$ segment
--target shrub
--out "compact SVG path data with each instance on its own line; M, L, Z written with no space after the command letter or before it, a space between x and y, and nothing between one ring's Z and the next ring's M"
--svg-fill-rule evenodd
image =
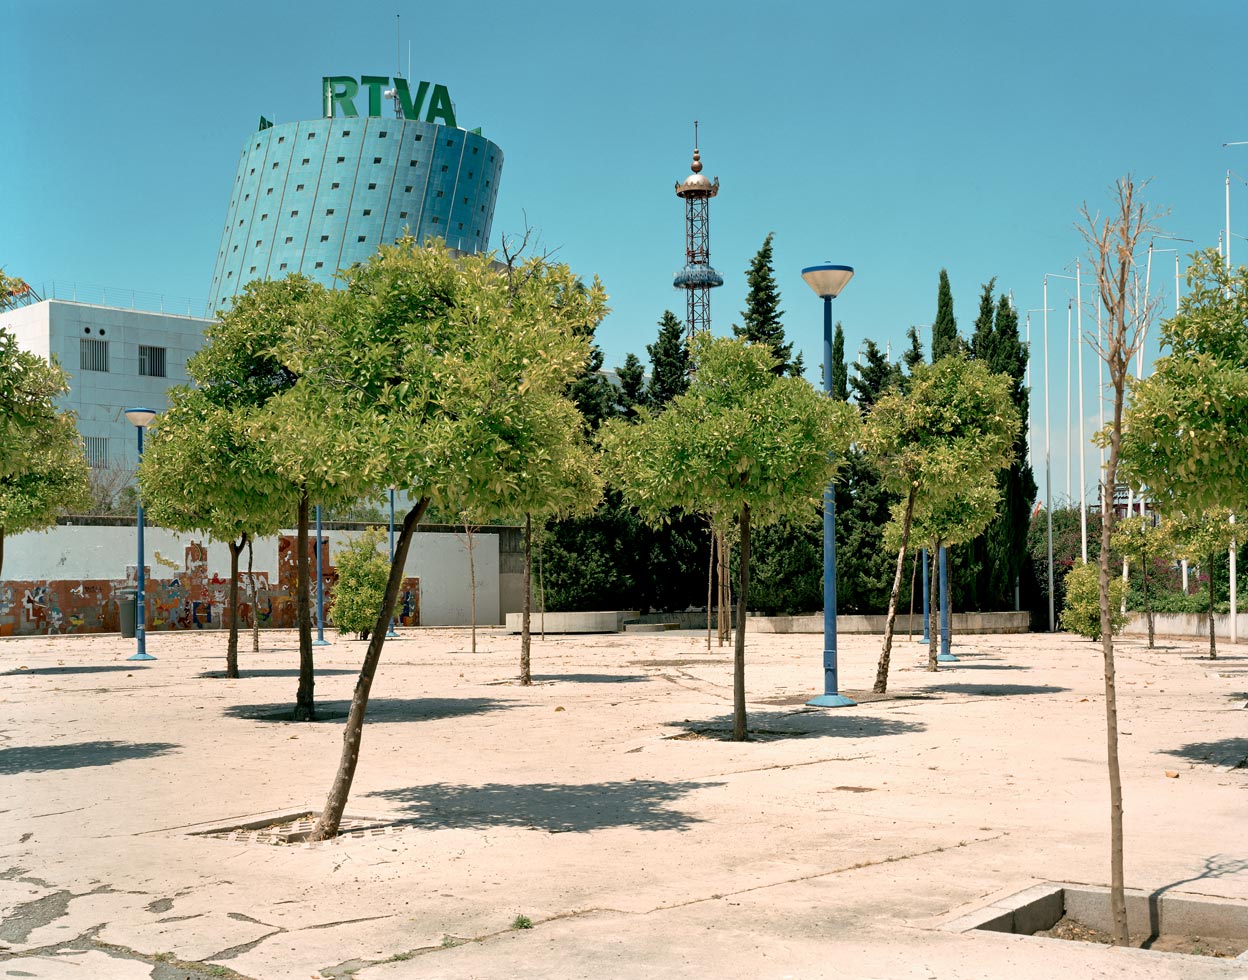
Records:
M1086 637L1094 641L1101 639L1101 627L1099 597L1099 568L1097 564L1090 562L1086 564L1078 563L1065 576L1065 601L1060 620L1063 629ZM1109 582L1109 601L1112 631L1115 635L1121 632L1127 621L1127 616L1121 610L1126 587L1121 577L1111 574Z
M337 555L337 580L329 612L332 624L342 633L354 633L365 640L376 622L383 600L390 569L390 560L379 548L386 536L382 528L369 528L351 542Z

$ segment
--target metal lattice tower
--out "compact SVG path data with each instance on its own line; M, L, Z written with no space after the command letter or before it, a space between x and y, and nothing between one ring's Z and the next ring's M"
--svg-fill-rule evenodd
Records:
M719 188L718 177L712 181L701 173L703 168L697 143L695 121L695 145L690 175L683 182L676 184L676 195L684 199L686 207L686 264L674 279L674 287L686 290L687 297L687 314L686 323L689 341L700 331L708 331L710 327L709 297L711 288L723 285L723 278L709 265L709 200L717 195Z

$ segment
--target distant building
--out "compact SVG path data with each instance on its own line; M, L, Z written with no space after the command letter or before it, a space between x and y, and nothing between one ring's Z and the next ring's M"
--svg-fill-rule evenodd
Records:
M246 283L258 278L277 279L295 271L329 286L338 270L366 260L382 243L392 243L406 232L422 243L430 237L442 238L451 249L476 253L487 249L503 161L501 148L477 133L418 119L341 116L275 125L252 134L244 145L233 186L212 279L210 303L224 308Z
M124 409L139 406L162 411L167 407L167 387L187 382L186 361L205 344L205 331L211 321L202 318L49 299L0 313L0 327L14 334L21 348L59 363L69 376L69 391L57 404L78 413L78 428L84 439L88 461L93 468L132 468L137 461L137 437L133 425L123 416Z

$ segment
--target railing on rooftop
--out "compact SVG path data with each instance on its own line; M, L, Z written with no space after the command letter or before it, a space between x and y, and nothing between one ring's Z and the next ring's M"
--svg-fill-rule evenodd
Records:
M47 281L42 283L39 292L43 299L56 299L96 305L118 307L177 316L198 317L209 317L213 314L207 301L203 299L118 287L60 281Z

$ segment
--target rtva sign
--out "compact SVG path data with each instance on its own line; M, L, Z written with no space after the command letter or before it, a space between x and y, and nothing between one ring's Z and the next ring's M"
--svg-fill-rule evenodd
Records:
M323 99L324 117L331 118L336 116L357 117L354 99L362 86L368 89L368 116L380 117L383 94L382 88L390 83L390 77L374 76L361 76L358 82L351 76L325 76L323 80ZM447 88L442 84L432 85L424 80L420 82L413 97L406 79L399 77L393 79L393 88L384 93L386 97L394 99L404 119L419 120L428 95L427 111L424 116L425 121L432 122L440 120L447 126L456 127L454 111Z

